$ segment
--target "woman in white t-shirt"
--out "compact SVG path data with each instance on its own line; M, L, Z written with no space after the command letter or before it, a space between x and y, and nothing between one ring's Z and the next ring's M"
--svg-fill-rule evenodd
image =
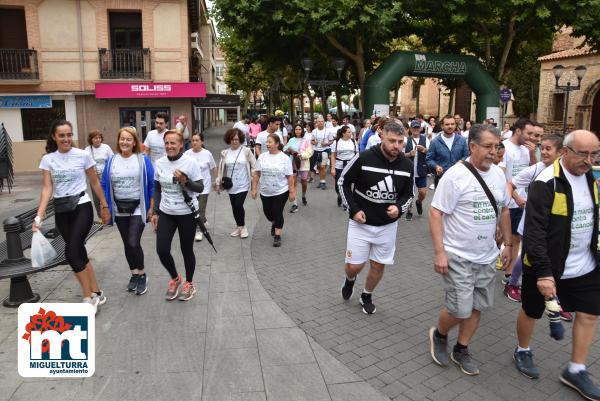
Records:
M271 230L271 234L274 238L273 247L281 247L281 235L284 222L283 211L286 203L288 199L293 202L296 197L296 190L293 184L293 173L291 161L288 156L281 151L283 147L279 138L276 134L269 134L266 145L269 152L262 153L259 157L256 164L256 169L252 181L251 197L255 199L259 190L263 207L263 211L267 219L272 223Z
M103 134L98 130L93 130L88 135L87 141L88 145L85 149L85 151L89 152L96 164L95 168L99 179L101 178L107 161L114 153L110 147L103 143ZM100 218L100 201L92 190L92 197L97 216Z
M193 282L196 261L193 248L197 223L189 207L185 202L182 191L185 190L192 199L193 204L197 211L198 205L196 196L203 191L202 175L198 163L190 157L183 154L184 140L182 135L174 130L169 130L164 135L165 155L154 162L155 175L154 208L151 218L154 229L157 233L156 242L158 257L172 279L168 283L166 299L173 300L178 297L182 285L179 301L189 301L197 291ZM176 230L179 234L179 240L186 274L185 283L177 271L174 260L171 254L171 244Z
M310 165L310 158L312 157L313 151L311 140L311 136L304 131L303 124L297 123L294 127L292 137L283 148L284 153L288 154L293 163L294 174L293 179L293 186L296 187L297 181L295 177L297 176L301 182L302 192L302 202L304 206L307 206L306 194L308 186L308 180ZM289 213L296 213L299 209L297 203L295 199Z
M340 177L343 170L347 164L358 152L358 144L352 137L352 133L350 128L346 126L342 126L338 132L337 137L331 146L331 168L330 173L334 178L336 194L337 194L337 203L338 207L342 207L342 201L336 179Z
M85 247L85 239L93 224L93 208L89 197L86 192L87 186L86 177L90 182L91 188L100 200L101 217L104 224L108 223L110 217L108 207L95 168L95 163L89 152L73 147L73 135L72 124L65 120L57 120L52 124L46 147L47 154L43 156L39 167L43 172L43 183L37 215L32 226L32 231L38 231L41 227L50 198L54 196L55 218L55 223L65 242L65 258L75 273L82 289L83 301L91 304L95 311L98 306L106 302L106 298L99 288L93 267L88 257Z
M467 120L465 123L464 129L461 133L461 134L468 142L469 135L469 131L471 128L472 124L470 120Z
M216 164L211 152L203 147L204 141L204 134L196 132L192 134L191 141L192 148L186 151L185 154L195 159L199 164L201 171L204 186L204 190L198 196L199 212L199 216L206 226L207 220L205 214L208 198L212 185L212 176L214 176L216 172ZM196 241L201 241L203 237L201 232L198 229L195 237Z
M250 189L252 173L255 167L256 159L250 148L243 146L244 140L244 133L235 127L226 131L224 137L224 142L230 146L221 152L221 156L218 168L218 174L215 184L215 189L219 194L222 189L228 192L233 213L236 224L236 228L231 232L230 236L235 237L247 238L249 234L245 224L245 216L244 203L247 195Z
M111 221L116 223L123 242L125 255L131 274L127 288L131 292L135 291L136 295L142 295L146 293L148 280L144 268L144 254L141 244L141 237L147 221L152 212L154 203L154 169L150 158L142 153L140 141L134 127L125 127L120 129L117 138L116 154L110 158L106 164L102 178L102 185L111 215Z

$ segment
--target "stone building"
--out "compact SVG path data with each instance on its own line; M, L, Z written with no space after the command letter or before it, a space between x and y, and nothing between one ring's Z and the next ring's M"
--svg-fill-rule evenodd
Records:
M574 38L570 35L571 30L567 28L560 31L554 40L552 53L539 58L541 66L537 119L546 125L546 130L559 133L563 133L564 114L567 104L566 91L555 87L556 82L552 67L560 65L566 68L559 81L559 85L565 85L569 82L575 87L578 81L574 71L576 67L581 65L586 67L586 72L581 82L581 89L569 93L567 112L567 132L576 129L590 129L600 136L600 55L584 44L584 38Z

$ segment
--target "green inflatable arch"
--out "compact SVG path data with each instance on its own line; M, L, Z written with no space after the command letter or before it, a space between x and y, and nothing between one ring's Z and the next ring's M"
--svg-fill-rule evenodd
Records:
M411 76L446 78L463 78L476 95L476 118L479 123L492 116L497 122L499 115L499 88L497 83L478 60L472 56L425 53L398 51L391 54L365 81L365 115L389 109L389 92L403 76Z

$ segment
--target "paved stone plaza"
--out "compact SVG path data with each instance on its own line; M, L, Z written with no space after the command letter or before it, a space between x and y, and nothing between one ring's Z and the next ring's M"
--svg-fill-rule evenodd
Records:
M443 299L441 280L433 270L427 218L415 216L414 222L400 221L395 265L389 267L374 295L378 313L368 316L362 313L357 300L366 272L359 277L354 297L346 303L340 297L347 216L336 205L332 186L325 191L310 188L307 207L292 215L286 212L282 248L272 248L268 224L262 215L260 201L246 200L247 224L253 236L245 240L228 237L234 224L227 195L210 194L207 214L218 251L216 255L205 242L196 244L198 294L191 302L167 302L162 298L169 278L155 253L154 235L148 226L143 239L150 290L144 297L125 292L128 273L117 228L105 228L88 243L88 249L101 284L109 299L97 315L96 373L93 378L64 380L24 379L17 374L16 310L0 307L0 400L168 400L181 399L211 401L366 400L578 400L577 394L558 383L558 374L569 358L570 332L561 343L550 339L546 320L539 322L532 347L543 377L531 381L516 372L511 358L516 342L513 328L519 305L504 298L498 281L495 309L484 314L471 350L480 363L481 375L467 378L454 365L444 369L432 364L428 349L427 329L434 324ZM46 302L80 302L79 286L69 268L63 266L32 276L30 281ZM36 204L40 180L34 176L16 180L15 195L0 194L0 215L4 217ZM222 130L207 132L207 146L216 156L223 145ZM589 366L591 373L600 376L598 345L592 348ZM0 281L0 297L8 296L8 280ZM176 239L172 248L178 266L182 265ZM455 342L456 333L451 333L450 344Z

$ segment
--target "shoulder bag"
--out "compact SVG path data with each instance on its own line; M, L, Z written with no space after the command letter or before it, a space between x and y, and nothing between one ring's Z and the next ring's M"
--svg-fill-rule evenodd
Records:
M462 162L469 170L475 177L481 186L488 198L495 212L496 218L498 218L499 213L496 201L491 191L477 170L469 161L463 160Z
M54 198L54 208L56 213L65 213L74 211L77 207L80 199L85 193L83 190L81 193L76 195L57 198Z
M232 188L233 187L233 183L232 179L236 164L240 154L243 150L243 146L240 146L240 149L236 158L234 162L232 170L231 175L230 177L226 176L223 176L221 180L221 184L224 189L228 190Z

